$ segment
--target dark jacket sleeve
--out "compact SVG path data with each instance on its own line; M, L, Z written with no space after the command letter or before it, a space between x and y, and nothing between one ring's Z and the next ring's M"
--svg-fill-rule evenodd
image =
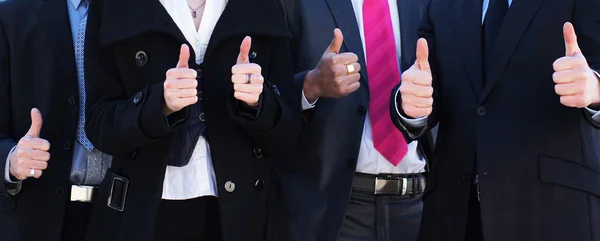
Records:
M11 123L12 117L11 109L10 70L8 40L3 26L2 19L0 19L0 172L1 176L0 185L0 195L8 196L7 189L8 187L4 181L5 167L5 163L12 148L16 145L16 141L11 138L9 134L13 128Z
M266 149L266 153L284 153L295 147L295 142L300 132L302 123L300 112L301 107L299 90L294 80L293 70L292 66L288 39L284 38L279 38L274 44L268 73L264 73L265 82L261 98L258 116L254 117L243 111L238 108L232 108L232 116L246 131L253 139L258 146ZM229 106L240 106L236 104Z
M586 58L590 68L600 73L600 44L600 30L600 16L598 13L600 10L600 2L593 0L577 0L575 3L572 22L574 26L578 39L578 43L582 52ZM600 128L600 123L594 120L588 111L584 109L585 118L596 128Z
M433 25L430 18L430 7L431 1L430 1L424 15L420 26L418 30L418 37L427 39L429 51L429 59L433 80L434 96L433 94L434 102L433 109L427 120L427 125L423 128L410 128L410 125L399 116L403 113L400 94L396 95L400 86L400 84L395 87L390 98L391 108L390 108L392 120L397 128L402 131L407 141L412 141L420 138L431 129L436 126L439 121L438 115L441 111L442 105L440 96L441 96L439 85L440 79L437 70L439 65L435 53L435 39ZM398 111L396 111L396 106L398 107Z
M88 20L85 56L87 88L87 117L86 126L87 136L98 149L109 154L129 153L138 148L143 147L155 142L172 131L175 127L168 123L182 123L182 120L173 120L169 116L170 122L165 117L163 110L164 101L163 94L163 83L157 83L146 87L134 94L128 95L120 80L112 52L103 49L99 42L100 36L102 1L94 1L90 8ZM187 119L187 107L173 115L179 119Z

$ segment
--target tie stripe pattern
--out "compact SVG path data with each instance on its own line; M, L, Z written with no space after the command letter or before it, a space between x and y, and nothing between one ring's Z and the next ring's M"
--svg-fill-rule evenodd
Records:
M373 141L375 149L393 165L397 166L407 153L408 147L406 142L402 134L392 123L390 113L390 99L394 86L400 82L400 73L398 61L389 5L387 0L365 0L363 6L363 19L366 49L367 69L367 73L369 77L370 101L370 105L369 116L372 123Z
M85 117L86 109L85 111L86 99L85 80L84 61L84 57L85 35L87 23L87 13L81 21L76 35L75 48L76 65L78 81L79 93L79 117L77 127L77 133L76 137L83 147L89 151L93 150L94 148L93 144L88 140L85 130Z

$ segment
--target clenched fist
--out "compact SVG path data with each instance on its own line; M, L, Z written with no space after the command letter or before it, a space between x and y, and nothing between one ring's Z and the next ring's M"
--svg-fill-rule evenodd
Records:
M164 94L165 104L164 111L167 116L175 112L179 111L185 107L195 104L198 100L197 93L197 87L198 83L196 79L197 73L195 70L189 69L189 65L188 63L190 56L190 52L189 47L185 44L181 45L179 60L176 67L167 71L166 75L166 79L164 83Z
M433 97L432 76L428 59L428 48L427 41L422 38L418 40L416 54L417 59L412 67L403 73L400 90L402 102L402 108L405 114L413 118L425 117L430 115L432 111L433 101Z
M360 72L361 67L358 61L358 56L350 52L339 54L343 41L343 36L341 30L335 28L334 33L334 38L331 43L325 51L315 69L312 70L307 73L304 84L304 92L305 96L309 102L313 102L320 97L337 98L345 96L359 89L360 85Z
M238 56L236 64L232 68L232 79L234 91L234 97L238 100L245 102L249 107L258 107L259 99L263 91L263 87L264 79L261 73L262 72L261 67L257 64L249 62L249 53L251 46L251 38L247 36L243 40L240 47L240 52Z
M577 43L577 37L573 25L567 22L564 26L563 30L566 52L565 56L556 60L553 65L555 72L553 75L553 79L556 84L555 91L560 97L560 102L564 105L570 107L582 108L592 106L595 108L600 104L600 83L598 78L594 72L589 66Z
M37 178L41 177L43 171L47 168L50 157L49 151L50 147L50 143L46 140L39 138L42 125L42 116L38 109L31 109L31 115L32 123L30 128L26 135L20 139L10 158L10 174L19 180L24 180L31 177Z

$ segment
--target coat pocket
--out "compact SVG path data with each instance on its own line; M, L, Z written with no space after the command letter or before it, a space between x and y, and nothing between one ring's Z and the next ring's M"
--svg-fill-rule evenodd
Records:
M557 185L585 192L600 197L600 171L583 164L565 160L544 156L539 156L539 173L541 182L549 184Z

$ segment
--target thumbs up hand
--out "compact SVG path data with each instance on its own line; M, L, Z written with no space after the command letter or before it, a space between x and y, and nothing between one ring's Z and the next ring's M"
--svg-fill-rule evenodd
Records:
M433 101L433 97L432 76L428 60L428 48L427 41L422 38L418 40L417 45L416 60L414 65L402 74L401 86L399 90L401 94L402 104L402 108L405 114L413 118L425 117L430 115L432 111Z
M358 57L355 53L348 52L339 54L343 41L343 36L341 30L335 28L334 33L334 37L331 43L325 51L315 69L312 70L307 73L304 84L304 92L305 96L309 102L313 102L320 97L337 98L346 96L360 88L360 72L361 67L358 61Z
M251 47L251 38L247 36L243 40L240 47L240 51L236 63L232 68L232 79L234 91L234 97L238 100L245 102L249 107L258 107L260 95L262 95L264 79L261 73L262 71L261 67L257 64L249 62L249 54Z
M553 75L553 79L555 83L555 92L560 96L560 100L562 104L569 107L582 108L600 104L600 84L599 79L595 72L589 67L587 62L578 45L577 38L573 25L567 21L563 28L566 52L565 56L558 59L554 62L553 67L555 71Z
M31 115L32 123L30 129L24 137L20 139L10 158L10 174L20 180L24 180L31 177L38 178L42 175L42 171L47 168L50 157L49 151L50 147L50 143L43 139L39 138L42 125L42 116L38 109L35 108L31 110Z
M189 69L189 65L188 63L190 56L190 52L189 47L185 44L181 45L179 60L176 67L167 71L166 75L166 79L164 83L164 97L165 101L164 114L169 115L195 103L198 101L197 92L197 87L198 83L196 79L197 73L195 70Z

